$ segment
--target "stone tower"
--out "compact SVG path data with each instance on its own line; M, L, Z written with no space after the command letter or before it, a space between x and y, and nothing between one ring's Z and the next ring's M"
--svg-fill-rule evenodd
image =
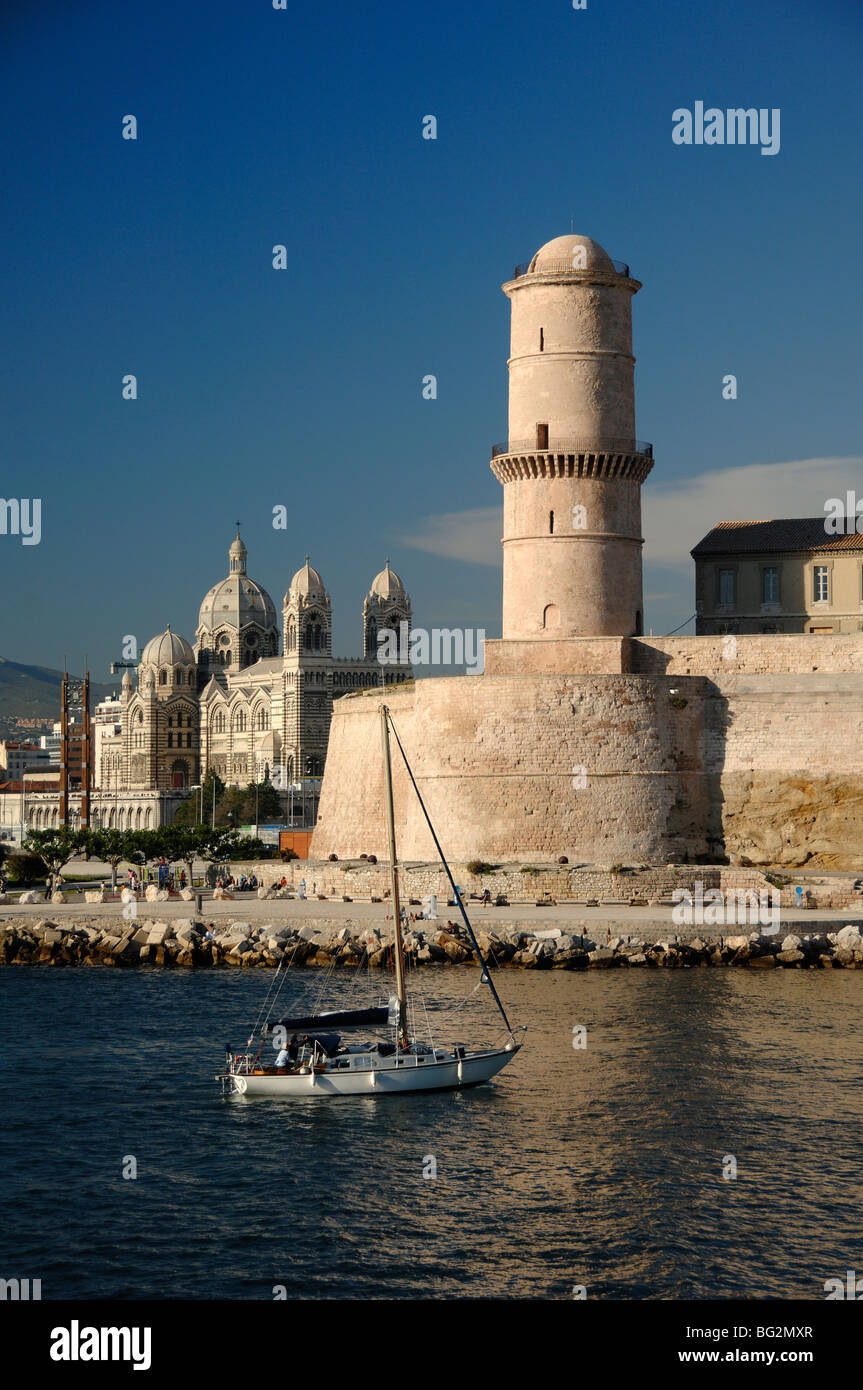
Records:
M311 566L307 555L304 564L293 577L283 603L284 649L283 662L284 698L283 723L283 756L288 781L323 775L332 709L332 606L330 596L318 571Z
M569 234L548 242L502 289L511 302L511 352L509 360L509 440L495 447L491 467L504 489L503 581L503 640L639 635L643 629L640 487L653 465L651 446L636 442L630 297L642 287L592 239Z

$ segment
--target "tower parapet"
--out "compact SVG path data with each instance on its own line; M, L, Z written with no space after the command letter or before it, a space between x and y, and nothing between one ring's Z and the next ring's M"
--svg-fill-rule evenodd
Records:
M642 285L591 239L573 235L552 239L501 288L511 301L511 349L509 361L509 440L493 447L492 469L504 488L503 639L562 639L587 636L633 636L642 632L641 525L640 487L653 465L652 446L635 439L631 299Z

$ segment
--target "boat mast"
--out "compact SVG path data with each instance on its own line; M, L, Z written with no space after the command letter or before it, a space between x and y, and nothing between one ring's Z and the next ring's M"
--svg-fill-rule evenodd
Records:
M394 956L397 994L399 1005L398 1038L400 1047L406 1048L408 1044L407 1008L404 955L401 929L400 902L394 819L394 813L389 735L388 710L386 705L381 705L382 740L389 853L391 869L391 891L394 925Z

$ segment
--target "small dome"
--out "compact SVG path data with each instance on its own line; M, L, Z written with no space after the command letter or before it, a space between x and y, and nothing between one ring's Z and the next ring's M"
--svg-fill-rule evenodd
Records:
M376 575L371 585L370 596L388 600L404 600L406 596L403 584L400 577L391 569L387 558L385 569Z
M245 575L247 555L247 548L242 540L238 529L236 536L229 549L229 568L232 573L237 572Z
M540 273L547 271L594 269L613 271L614 267L612 260L601 246L590 238L573 234L569 234L552 239L540 248L530 263L528 273Z
M153 637L144 647L141 657L141 664L159 667L166 667L186 664L195 665L195 658L193 650L189 643L179 634L173 633L169 625L164 632Z
M320 574L310 565L308 556L306 556L305 563L294 575L290 583L289 592L294 591L307 598L326 599L326 590Z

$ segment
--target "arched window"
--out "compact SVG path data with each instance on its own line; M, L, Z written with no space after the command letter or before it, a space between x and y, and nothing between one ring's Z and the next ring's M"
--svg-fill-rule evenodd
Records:
M159 685L167 685L167 673L165 669L161 669L159 673Z
M235 730L239 732L245 732L247 727L247 718L246 711L241 709L237 713L235 719Z
M221 734L225 732L225 715L223 710L219 710L214 714L212 722L212 730L214 733Z

